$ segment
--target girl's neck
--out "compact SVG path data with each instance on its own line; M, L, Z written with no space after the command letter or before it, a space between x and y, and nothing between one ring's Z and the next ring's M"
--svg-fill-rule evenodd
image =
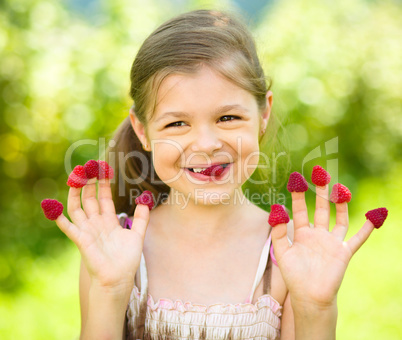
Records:
M245 222L256 212L260 209L247 200L239 187L237 194L217 204L204 204L191 198L187 199L172 188L167 202L161 207L168 226L170 234L180 235L181 238L188 239L206 240L217 239L239 232L241 228L245 226Z

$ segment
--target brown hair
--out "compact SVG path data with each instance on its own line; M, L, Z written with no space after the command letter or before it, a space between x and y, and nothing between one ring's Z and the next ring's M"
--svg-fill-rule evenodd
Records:
M214 69L238 86L246 90L255 96L259 108L262 112L266 107L266 94L271 85L265 76L257 55L254 40L245 24L235 15L221 12L205 10L197 10L180 15L166 22L159 27L144 41L132 65L130 94L135 104L135 115L145 126L154 113L158 89L165 78L172 73L195 73L203 64ZM118 175L112 189L117 211L132 215L135 207L129 196L130 189L149 190L157 197L161 194L168 194L170 188L161 182L152 168L148 172L146 178L137 184L129 184L130 180L138 179L144 169L144 160L152 167L151 153L144 151L138 138L131 127L129 118L126 118L117 131L114 138L116 145L108 152L122 152L126 155L141 151L142 157L129 158L124 164L116 164L116 171ZM160 183L156 183L152 178L156 179Z

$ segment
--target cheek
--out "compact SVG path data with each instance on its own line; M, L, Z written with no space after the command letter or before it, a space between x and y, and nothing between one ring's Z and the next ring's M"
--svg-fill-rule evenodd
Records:
M252 154L258 154L259 150L259 144L258 135L254 127L250 127L242 133L238 135L238 144L241 144L241 149L240 153L242 157L247 157L247 155Z
M241 142L241 146L242 148L240 154L242 161L241 160L244 176L249 177L254 172L258 165L260 157L260 152L258 138L251 135L247 138L243 138Z
M178 168L183 164L182 155L183 155L182 148L178 143L172 140L166 140L160 141L156 140L158 141L153 141L153 146L152 150L153 156L153 162L155 170L158 175L171 171L172 171L175 166Z

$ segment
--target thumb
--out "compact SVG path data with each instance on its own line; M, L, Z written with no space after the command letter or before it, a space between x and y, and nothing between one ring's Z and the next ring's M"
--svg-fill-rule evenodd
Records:
M272 226L271 237L275 252L277 260L279 261L284 253L289 247L287 235L287 224L289 221L289 217L283 205L275 204L271 206L271 211L269 215L268 222Z
M150 214L149 209L147 205L139 204L137 204L137 205L134 212L133 221L131 229L141 235L142 239L144 240L147 227L149 222L149 218Z
M275 256L278 262L279 262L282 256L286 251L289 247L289 243L287 235L287 225L286 223L282 223L272 227L271 236L272 241L274 249Z

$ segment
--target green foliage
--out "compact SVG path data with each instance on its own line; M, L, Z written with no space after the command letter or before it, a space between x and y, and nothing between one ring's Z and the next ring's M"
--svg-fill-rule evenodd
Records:
M67 195L66 179L70 169L64 158L71 153L72 166L102 157L107 140L128 112L131 103L128 96L130 67L137 50L144 39L159 23L177 13L201 7L230 8L228 2L208 1L191 1L179 9L165 2L132 0L104 0L102 13L88 21L78 14L67 10L63 3L55 0L7 0L0 2L0 189L0 284L2 288L0 315L0 338L62 338L64 334L78 334L79 315L78 310L77 276L72 274L71 264L78 265L77 253L71 251L71 244L52 222L45 220L39 205L43 197L56 198L65 203ZM310 151L337 136L340 150L334 155L340 167L335 177L352 189L354 196L351 206L352 233L362 224L364 211L384 205L390 208L390 217L383 230L376 232L352 262L339 296L340 314L338 328L341 339L397 339L401 331L396 315L401 315L400 305L393 299L401 296L401 288L394 282L400 282L402 275L394 270L394 260L402 256L397 243L400 232L393 229L401 219L399 198L394 186L394 178L399 176L401 168L402 133L401 96L401 6L392 1L370 2L361 0L328 2L285 0L268 7L260 23L253 28L267 75L273 79L274 114L285 123L290 145L291 170L309 173L315 164L327 165L329 157L320 156L302 165ZM28 333L17 327L26 319L30 320ZM314 198L311 194L309 199L313 205Z
M290 138L293 164L296 169L300 169L303 159L311 149L334 137L339 137L339 147L340 175L348 174L348 180L354 182L365 176L379 176L387 173L396 159L400 159L402 150L401 81L401 46L399 39L401 32L400 16L402 8L392 1L368 2L362 0L329 2L315 1L289 1L283 1L267 13L266 18L256 31L257 40L265 62L265 68L274 80L274 90L279 108L279 114L286 117L287 128Z

